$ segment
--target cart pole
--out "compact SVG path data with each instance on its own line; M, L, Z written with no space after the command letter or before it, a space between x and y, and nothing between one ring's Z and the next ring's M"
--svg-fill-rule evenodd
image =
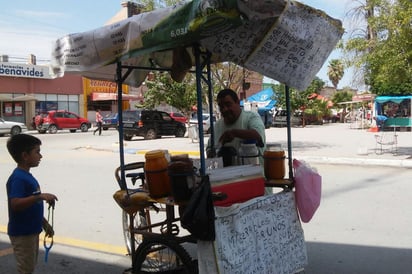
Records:
M202 93L202 87L201 83L202 79L202 65L200 59L200 52L199 45L195 43L194 48L195 57L196 73L196 79L197 101L197 113L198 121L199 139L200 161L200 175L203 176L205 175L205 166L204 143L204 132L203 128Z
M292 152L291 133L291 112L290 93L289 86L285 85L285 96L287 117L287 140L288 160L289 179L293 179L293 170L292 159L293 161Z
M116 73L116 78L118 94L117 96L118 102L118 119L119 123L118 127L119 145L120 167L121 167L120 172L121 184L121 188L126 190L127 194L127 187L125 179L124 162L124 152L123 131L123 119L122 98L122 92L123 94L122 87L123 82L122 75L122 66L121 62L117 62Z

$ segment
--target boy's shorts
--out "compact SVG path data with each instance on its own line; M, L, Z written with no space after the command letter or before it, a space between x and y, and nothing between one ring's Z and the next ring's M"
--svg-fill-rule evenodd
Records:
M18 273L25 274L29 273L33 273L37 262L39 247L39 234L31 234L33 235L17 236L9 236L17 263L17 267Z

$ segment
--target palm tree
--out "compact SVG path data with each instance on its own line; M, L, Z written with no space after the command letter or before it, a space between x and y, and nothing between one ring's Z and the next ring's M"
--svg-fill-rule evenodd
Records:
M329 62L328 71L327 73L330 81L331 81L335 89L337 89L337 86L339 82L342 78L344 74L344 67L342 61L338 59L334 59Z

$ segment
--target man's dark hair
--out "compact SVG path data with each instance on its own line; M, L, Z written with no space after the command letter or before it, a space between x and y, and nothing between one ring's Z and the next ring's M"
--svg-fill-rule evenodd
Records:
M218 101L220 99L222 99L227 96L233 97L232 98L234 102L239 102L239 99L236 93L236 92L231 89L224 89L220 91L219 92L217 96Z
M36 145L41 145L41 140L31 135L25 134L19 134L10 137L7 142L7 148L10 154L14 160L18 163L22 160L22 153L25 152L29 153Z

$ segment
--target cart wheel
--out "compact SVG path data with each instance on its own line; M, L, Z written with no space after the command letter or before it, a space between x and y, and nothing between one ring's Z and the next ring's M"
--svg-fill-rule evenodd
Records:
M122 218L123 230L123 234L128 253L130 256L131 252L131 236L129 228L129 214L124 211L123 210ZM147 222L144 209L143 210L136 213L134 213L134 225L133 227L137 228L140 226L147 226ZM135 244L135 250L142 241L142 237L144 237L140 234L134 234Z
M135 260L133 265L134 269L134 273L165 273L188 274L194 274L198 273L196 261L193 261L187 251L183 247L173 240L162 237L158 237L154 238L146 238L141 242L136 251Z

